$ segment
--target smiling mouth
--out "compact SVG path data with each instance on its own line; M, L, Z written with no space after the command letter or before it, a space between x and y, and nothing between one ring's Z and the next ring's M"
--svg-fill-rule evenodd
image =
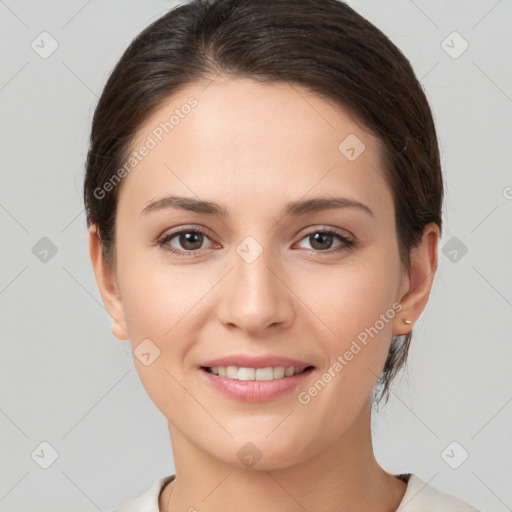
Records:
M272 366L260 368L229 366L207 367L202 366L201 369L211 374L230 379L244 381L268 381L288 378L298 374L309 372L315 367L309 366L301 368L290 366Z

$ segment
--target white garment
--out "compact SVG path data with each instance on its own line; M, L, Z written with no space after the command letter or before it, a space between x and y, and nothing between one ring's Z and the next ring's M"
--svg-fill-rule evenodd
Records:
M468 504L452 496L442 492L427 484L418 477L409 473L404 476L409 478L407 488L396 512L480 512ZM171 475L162 478L158 480L140 497L127 503L112 512L160 512L158 502L160 492L170 481L174 479L175 475Z

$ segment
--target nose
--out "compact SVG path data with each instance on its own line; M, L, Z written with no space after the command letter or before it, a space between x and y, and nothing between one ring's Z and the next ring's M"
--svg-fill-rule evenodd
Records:
M252 261L243 250L233 251L232 264L232 269L223 281L217 309L217 315L220 322L229 329L239 328L248 335L257 336L268 334L270 329L285 328L292 324L294 312L293 295L281 266L273 256L271 249L264 248L260 255ZM255 249L249 245L249 253Z

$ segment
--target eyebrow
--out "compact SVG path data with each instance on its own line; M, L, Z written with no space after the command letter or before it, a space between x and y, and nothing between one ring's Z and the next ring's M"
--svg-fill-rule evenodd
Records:
M140 215L145 215L151 212L164 209L175 208L198 213L213 215L223 218L229 217L228 209L214 202L189 197L177 196L168 196L148 203L142 211ZM294 201L287 203L282 213L282 217L290 215L299 216L304 214L333 209L349 207L357 208L374 217L374 214L368 206L358 201L352 199L341 197L319 197L310 199Z

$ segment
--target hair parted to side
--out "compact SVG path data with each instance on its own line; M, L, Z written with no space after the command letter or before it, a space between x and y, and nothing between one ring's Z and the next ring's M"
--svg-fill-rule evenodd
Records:
M97 226L105 261L115 268L115 228L117 200L123 181L114 187L103 187L129 159L135 137L143 122L179 89L200 80L210 80L219 75L248 78L265 82L286 82L299 85L348 109L351 114L382 141L386 179L392 192L395 210L396 230L402 265L410 270L410 252L421 240L424 226L433 221L442 229L443 181L435 126L426 96L407 58L381 31L343 2L335 0L194 0L171 10L148 26L133 40L112 71L94 112L84 182L84 200L88 227L92 224ZM383 371L374 389L372 404L377 405L384 396L388 402L391 383L406 361L413 332L406 335L394 336Z

